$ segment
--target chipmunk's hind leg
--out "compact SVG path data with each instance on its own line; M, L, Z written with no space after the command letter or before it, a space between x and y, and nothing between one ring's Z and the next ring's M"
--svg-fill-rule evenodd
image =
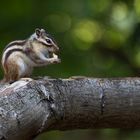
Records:
M6 82L12 83L16 81L21 77L19 77L18 66L14 63L10 62L8 63L7 61L7 71L5 71L5 78Z

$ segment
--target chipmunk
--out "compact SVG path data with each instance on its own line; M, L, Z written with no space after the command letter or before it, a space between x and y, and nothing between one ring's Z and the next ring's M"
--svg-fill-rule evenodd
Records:
M29 77L31 74L34 66L35 67L45 66L49 64L60 63L60 60L56 54L55 54L59 49L55 42L53 40L46 32L44 29L38 29L38 27L35 31L28 39L24 40L20 40L14 41L8 44L5 48L2 55L2 67L4 71L4 77L3 81L6 82L13 82L19 80L20 78Z

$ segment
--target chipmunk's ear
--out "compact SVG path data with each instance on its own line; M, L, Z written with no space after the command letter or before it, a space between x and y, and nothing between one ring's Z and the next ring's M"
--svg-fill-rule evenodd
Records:
M36 27L35 32L38 38L39 37L41 36L41 31L38 27L37 29Z

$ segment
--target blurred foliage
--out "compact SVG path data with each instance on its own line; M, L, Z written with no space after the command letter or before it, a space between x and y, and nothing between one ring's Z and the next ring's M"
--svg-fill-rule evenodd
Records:
M62 63L60 64L48 66L47 68L36 68L34 72L34 76L39 76L48 75L52 77L59 77L66 78L73 75L83 75L93 77L111 77L140 76L140 0L69 0L37 0L11 0L1 1L0 8L0 40L1 52L7 43L14 40L23 39L28 38L34 31L36 27L43 28L54 37L60 48L59 56L60 56ZM92 139L107 140L114 140L118 139L131 140L131 139L136 140L140 137L140 131L136 130L126 130L102 129L104 130L73 131L63 132L51 132L40 136L35 140L64 140L75 139L88 140ZM2 79L2 71L0 75Z

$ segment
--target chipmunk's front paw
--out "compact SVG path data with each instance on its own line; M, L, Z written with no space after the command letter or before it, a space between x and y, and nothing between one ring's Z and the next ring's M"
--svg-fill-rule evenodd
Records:
M52 63L55 64L60 63L62 61L59 59L54 59Z
M61 59L59 59L57 55L53 53L53 63L61 63Z

